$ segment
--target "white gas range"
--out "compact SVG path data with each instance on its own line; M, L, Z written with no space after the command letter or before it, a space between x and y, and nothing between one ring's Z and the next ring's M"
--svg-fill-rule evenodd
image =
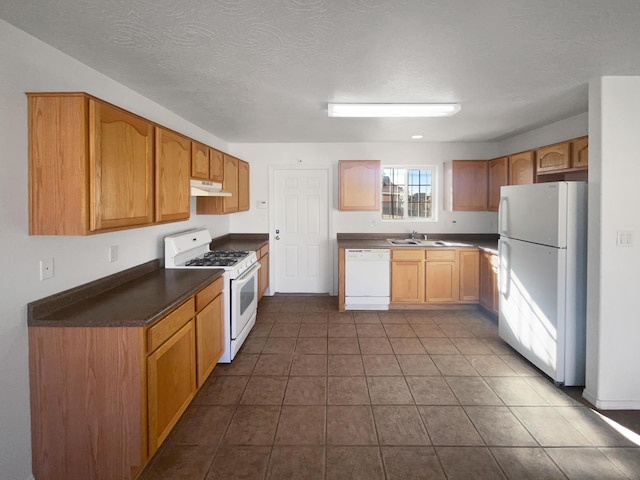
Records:
M232 361L255 324L257 311L257 290L259 265L254 251L210 250L209 246L212 240L210 233L207 229L196 229L165 237L165 268L178 268L182 269L201 268L214 268L223 269L224 287L223 291L224 305L224 335L225 349L219 362L228 363Z

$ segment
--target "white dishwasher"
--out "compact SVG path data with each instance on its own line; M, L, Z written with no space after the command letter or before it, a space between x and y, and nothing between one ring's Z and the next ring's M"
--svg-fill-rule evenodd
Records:
M388 310L390 295L390 249L346 249L345 254L345 310Z

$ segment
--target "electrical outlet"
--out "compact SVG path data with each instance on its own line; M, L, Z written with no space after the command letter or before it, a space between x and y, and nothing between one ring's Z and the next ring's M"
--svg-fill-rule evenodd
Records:
M117 261L118 259L118 246L110 246L108 250L108 254L109 262L112 263Z
M40 260L40 281L46 280L54 277L54 260L55 259L51 258Z

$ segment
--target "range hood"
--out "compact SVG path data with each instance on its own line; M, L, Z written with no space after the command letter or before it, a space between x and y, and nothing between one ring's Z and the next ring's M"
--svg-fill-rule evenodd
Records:
M229 192L222 191L222 184L217 182L208 181L202 180L198 180L190 179L190 196L209 196L228 197L232 194Z

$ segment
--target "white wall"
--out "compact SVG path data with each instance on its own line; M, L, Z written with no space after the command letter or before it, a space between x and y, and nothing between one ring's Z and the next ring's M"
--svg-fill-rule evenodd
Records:
M332 210L330 217L330 228L333 233L364 232L410 232L414 230L427 233L497 233L496 213L446 212L442 210L443 190L442 186L443 172L442 166L445 161L456 159L484 159L496 156L497 146L491 143L338 143L272 144L230 144L233 154L251 163L251 210L242 214L234 215L230 225L232 231L253 232L266 232L268 227L268 210L255 209L258 200L269 200L268 180L270 166L289 166L295 168L302 165L329 166L333 175ZM341 212L337 211L338 187L338 160L381 160L383 165L435 165L438 169L438 220L434 222L410 222L382 221L380 212Z
M28 236L27 126L26 91L85 91L215 147L227 150L225 143L124 86L106 77L0 20L0 172L0 250L3 256L0 277L0 384L2 388L0 399L0 479L23 480L30 477L31 472L26 303L162 256L162 239L164 235L202 225L207 226L215 236L229 231L229 216L194 217L195 207L192 203L192 219L188 221L86 237ZM55 278L43 282L39 281L39 260L43 258L55 258ZM111 245L119 245L119 261L108 264L107 248Z
M589 114L587 112L556 122L537 129L514 136L504 140L499 145L499 155L507 155L538 148L542 146L549 145L589 134L588 133L590 119Z
M640 325L637 302L640 283L640 251L638 247L640 228L638 181L640 177L640 153L638 149L638 113L640 109L640 77L604 77L590 83L589 161L590 165L589 214L588 291L589 300L587 318L588 337L587 354L588 358L585 397L599 408L612 409L640 409L640 384L638 371L640 367ZM619 231L632 232L635 238L632 246L620 247L615 243Z

